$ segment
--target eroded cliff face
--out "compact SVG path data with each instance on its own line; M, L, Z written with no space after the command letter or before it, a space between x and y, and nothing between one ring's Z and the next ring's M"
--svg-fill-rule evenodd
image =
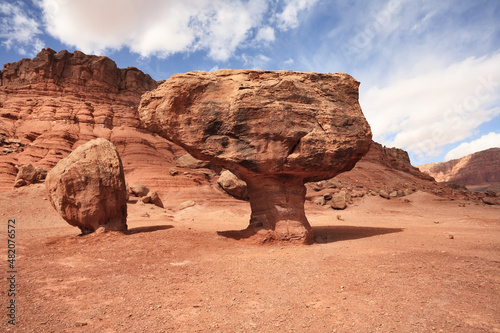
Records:
M486 188L492 185L496 185L500 184L500 148L493 148L482 151L466 156L462 158L444 162L427 164L418 166L421 171L434 177L438 182L451 183L473 187L479 187Z
M417 168L411 165L410 159L408 153L404 150L397 148L390 148L383 146L379 143L373 142L368 153L362 158L362 162L367 162L376 163L384 166L392 170L398 170L412 175L420 179L432 181L434 180L429 174L425 174Z
M119 69L110 58L87 55L77 51L73 53L65 51L56 52L50 49L44 49L33 59L24 59L18 62L6 64L0 74L0 130L2 146L0 152L0 190L10 190L19 166L30 163L49 169L78 146L95 138L100 137L110 140L117 148L123 160L125 169L129 174L138 169L145 173L166 163L172 163L177 147L173 147L167 140L144 131L137 130L139 122L137 108L142 94L157 87L158 83L148 75L135 68ZM158 170L151 172L158 174Z

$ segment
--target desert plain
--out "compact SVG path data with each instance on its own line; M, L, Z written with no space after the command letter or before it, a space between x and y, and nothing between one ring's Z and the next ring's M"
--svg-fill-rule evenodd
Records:
M53 209L47 200L43 183L3 193L0 204L4 230L8 219L16 220L17 314L15 327L2 320L2 331L15 332L350 332L499 332L500 326L500 207L465 201L447 199L421 191L402 198L384 199L378 196L365 196L342 212L306 202L306 213L316 235L313 245L257 244L227 235L224 231L243 229L247 226L250 213L249 203L229 197L214 184L161 193L167 203L164 208L129 201L128 233L110 232L79 236L79 230L67 224ZM195 206L179 210L179 203L188 197L195 198ZM1 304L7 304L7 294L3 291ZM2 233L1 243L6 244L6 234Z

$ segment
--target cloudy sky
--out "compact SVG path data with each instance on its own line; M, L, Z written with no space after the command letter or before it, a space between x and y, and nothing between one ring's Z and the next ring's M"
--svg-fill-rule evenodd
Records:
M223 68L283 69L320 72L347 72L360 81L360 102L364 113L371 125L375 140L387 146L403 148L409 152L413 165L457 158L476 151L500 146L500 0L210 0L23 0L0 0L0 61L6 63L33 56L45 46L57 50L80 50L88 54L106 55L116 61L119 67L135 66L160 81L175 73L196 70L211 71Z

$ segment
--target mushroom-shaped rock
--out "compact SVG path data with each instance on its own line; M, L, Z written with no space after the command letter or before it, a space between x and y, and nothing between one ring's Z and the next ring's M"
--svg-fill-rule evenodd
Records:
M325 74L284 71L221 70L214 72L194 72L173 75L158 88L143 95L139 109L142 124L148 129L180 145L197 159L206 160L230 170L247 183L252 213L247 233L263 235L268 239L309 243L313 238L311 227L305 216L304 205L306 190L303 183L331 178L342 172L352 169L357 161L368 151L371 143L371 131L358 102L358 82L346 73Z
M127 229L126 219L127 215L126 185L122 163L115 147L112 143L102 138L98 138L90 141L74 150L68 157L61 159L58 163L47 175L45 183L50 202L57 212L71 225L79 227L84 235L90 233L101 227L106 230L117 231L123 231Z

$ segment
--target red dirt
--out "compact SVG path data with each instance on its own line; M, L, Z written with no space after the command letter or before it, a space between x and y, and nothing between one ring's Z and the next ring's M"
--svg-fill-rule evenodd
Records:
M8 218L16 219L16 327L7 324L8 284L6 259L3 265L1 302L3 311L0 331L8 332L357 332L500 332L500 206L488 206L471 202L445 199L419 191L409 196L388 200L367 195L341 213L306 202L306 213L315 233L316 243L307 247L278 244L258 245L221 236L216 232L246 228L250 213L249 203L233 200L208 186L183 189L162 197L167 209L129 202L128 233L97 233L80 237L77 229L66 224L56 213L45 198L44 186L38 184L3 193L0 202L2 221L1 239L3 258L7 258L6 231ZM178 201L189 196L198 204L179 211Z

